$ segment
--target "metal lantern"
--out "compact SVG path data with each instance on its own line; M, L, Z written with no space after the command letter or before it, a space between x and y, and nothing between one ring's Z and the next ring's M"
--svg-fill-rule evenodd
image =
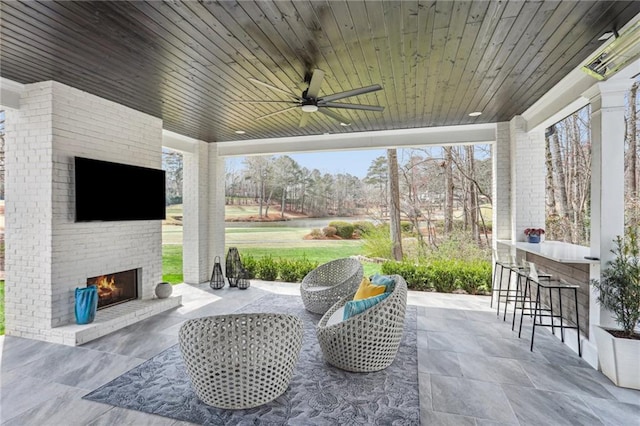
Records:
M225 266L225 270L228 282L230 287L236 287L239 276L240 271L242 267L239 253L236 247L231 247L228 251L226 258Z
M221 289L225 286L225 281L221 266L221 260L219 256L215 256L214 263L212 274L210 280L210 287L215 290L217 289Z
M247 289L250 285L250 281L248 278L248 273L245 268L241 266L240 268L239 276L236 281L236 282L238 289Z

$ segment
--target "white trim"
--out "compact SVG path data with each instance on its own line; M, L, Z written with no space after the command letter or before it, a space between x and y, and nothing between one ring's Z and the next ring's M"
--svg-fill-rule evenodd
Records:
M231 156L260 155L286 153L353 150L364 149L377 149L393 147L406 147L430 145L440 146L458 144L493 143L496 139L496 123L420 128L362 132L340 134L303 136L282 138L258 139L239 141L218 142L219 155L224 157Z
M162 134L162 145L167 148L179 151L193 153L198 149L198 145L201 141L196 139L163 129Z
M20 98L22 93L24 89L24 84L19 83L5 78L0 77L0 108L5 109L5 108L20 109Z

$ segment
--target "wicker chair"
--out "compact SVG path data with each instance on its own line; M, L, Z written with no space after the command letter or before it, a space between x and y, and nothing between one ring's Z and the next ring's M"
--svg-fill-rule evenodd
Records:
M201 401L212 406L227 409L243 409L257 407L273 400L285 392L289 385L301 349L303 330L302 321L295 316L282 314L252 313L215 316L187 320L179 330L179 341L188 374L196 394Z
M304 305L308 311L319 314L323 314L333 305L342 298L349 295L353 296L357 289L363 277L363 268L358 260L349 258L344 258L328 262L318 267L305 276L301 284L301 294Z
M392 293L385 299L365 311L346 320L331 325L327 325L332 315L343 307L351 298L345 297L329 309L321 319L316 328L318 340L326 361L330 364L341 369L354 372L369 372L381 370L389 366L395 358L403 335L407 295L407 286L405 281L401 276L395 275L396 285Z

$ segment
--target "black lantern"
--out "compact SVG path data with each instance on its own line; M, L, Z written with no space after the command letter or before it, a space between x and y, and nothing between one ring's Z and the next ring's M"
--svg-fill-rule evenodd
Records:
M248 273L245 268L241 266L240 273L239 271L239 276L236 281L236 282L238 289L245 289L249 288L250 284L250 280L248 278Z
M226 258L225 270L228 282L230 287L237 287L237 284L242 267L240 256L238 251L236 247L231 247L228 251Z
M212 274L210 280L210 287L213 289L222 289L225 284L224 277L221 266L220 257L216 256L214 260L214 264Z

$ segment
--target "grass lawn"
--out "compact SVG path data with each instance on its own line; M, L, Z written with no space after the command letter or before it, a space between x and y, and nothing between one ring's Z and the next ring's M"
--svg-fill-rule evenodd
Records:
M169 282L174 284L183 282L183 272L182 245L163 245L162 250L162 277L163 281Z

